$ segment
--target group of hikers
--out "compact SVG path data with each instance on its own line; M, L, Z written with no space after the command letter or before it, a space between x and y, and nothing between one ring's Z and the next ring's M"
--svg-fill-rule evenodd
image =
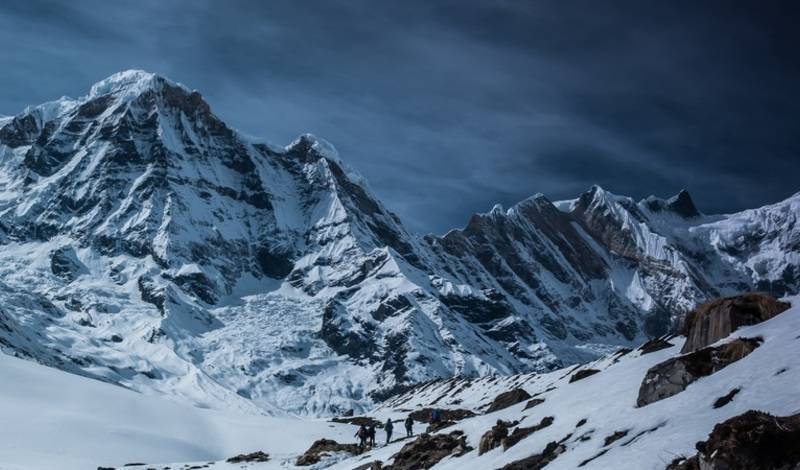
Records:
M376 434L375 423L371 423L368 425L362 424L359 428L355 435L359 440L359 448L364 449L367 447L374 447ZM390 417L383 426L386 436L386 445L390 444L394 425ZM405 429L408 437L412 437L414 420L410 414L404 421ZM430 422L435 423L441 419L439 411L435 409L431 411Z

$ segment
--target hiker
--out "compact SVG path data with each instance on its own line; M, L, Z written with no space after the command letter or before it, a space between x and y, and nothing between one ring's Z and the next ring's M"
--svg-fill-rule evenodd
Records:
M367 439L368 435L368 431L364 425L362 424L356 433L355 436L359 438L359 448L364 449L366 446Z
M407 437L412 437L413 435L413 425L414 421L411 416L410 414L406 419L405 422L405 428L407 433Z
M390 444L392 431L393 429L393 425L391 419L389 418L384 426L384 427L386 434L386 445Z
M437 423L441 420L441 416L439 410L434 408L431 412L430 421L431 425Z
M369 425L368 430L369 447L374 447L375 445L375 439L376 435L375 424L373 423Z

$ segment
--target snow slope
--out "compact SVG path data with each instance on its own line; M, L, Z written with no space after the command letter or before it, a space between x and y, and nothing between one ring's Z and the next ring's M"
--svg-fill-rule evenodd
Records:
M136 462L201 461L218 460L242 453L263 450L273 455L276 464L293 457L305 450L308 441L325 436L341 440L352 438L351 426L317 421L226 413L178 404L157 396L147 396L126 389L0 354L0 443L0 470L84 470L104 466L116 466Z

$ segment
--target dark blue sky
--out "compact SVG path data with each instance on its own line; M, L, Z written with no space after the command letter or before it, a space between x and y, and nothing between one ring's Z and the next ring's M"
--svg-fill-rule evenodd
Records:
M160 73L201 91L218 115L243 132L283 145L300 133L312 132L332 142L350 165L367 177L379 195L413 230L441 232L464 224L472 212L489 210L496 201L508 205L539 191L554 199L573 197L596 183L612 191L640 198L652 194L667 196L687 187L703 212L731 211L777 201L800 189L800 19L797 2L673 1L508 1L476 0L382 2L378 1L53 1L11 0L0 3L0 114L15 114L25 107L65 95L83 96L91 84L121 69L139 68Z

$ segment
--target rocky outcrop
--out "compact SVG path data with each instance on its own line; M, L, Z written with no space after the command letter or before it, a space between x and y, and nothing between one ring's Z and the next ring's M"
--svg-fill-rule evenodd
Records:
M53 251L50 255L50 265L52 273L67 282L73 282L80 274L88 273L88 269L80 262L73 247L62 247Z
M539 398L533 398L528 401L523 409L523 410L527 410L539 405L545 402L545 399Z
M668 348L673 346L673 344L667 341L665 338L659 337L650 340L641 345L639 348L641 355L649 354L660 350Z
M441 421L458 421L475 416L475 413L466 409L438 409ZM416 410L410 413L412 419L418 422L428 423L431 422L431 416L434 408L421 408L423 409Z
M640 387L637 403L639 407L673 396L685 390L687 386L698 379L712 374L748 355L760 344L761 340L750 338L739 338L717 347L708 347L687 355L676 357L656 365L649 369Z
M410 470L429 469L447 456L461 456L473 449L466 444L466 438L462 431L454 431L448 434L423 434L413 441L407 444L395 455L393 464L382 468L386 470Z
M486 411L486 413L490 413L496 411L506 408L531 398L531 396L523 389L518 388L510 391L499 394L493 401Z
M259 462L266 462L270 460L269 455L261 451L258 451L247 454L241 454L230 458L225 461L228 463L236 463Z
M502 467L500 470L539 470L543 468L551 462L567 449L563 444L554 441L547 444L545 448L541 453L532 455L523 459L510 463Z
M509 433L509 428L513 424L502 420L498 420L495 425L482 436L479 442L478 451L478 455L481 455L491 450L500 446Z
M544 417L538 425L527 427L516 427L513 431L507 438L503 439L502 444L504 451L513 446L525 438L534 433L551 425L554 421L554 417Z
M696 308L687 315L684 325L684 333L687 338L681 351L683 353L694 351L728 336L739 327L756 324L769 319L788 309L791 305L785 302L781 302L766 294L758 293L751 293L737 296L712 300Z
M596 369L583 369L578 371L570 377L569 383L572 383L586 378L595 374L599 373L600 371Z
M732 401L735 396L740 392L741 388L735 388L728 392L727 394L716 399L712 405L714 409L720 408L726 405Z
M345 452L354 455L361 454L361 449L355 444L341 444L333 440L327 439L319 439L313 443L311 447L302 455L296 460L295 465L300 466L309 466L318 463L322 457L330 453Z
M784 417L773 416L763 412L751 410L716 425L706 441L698 442L696 446L698 452L694 457L677 459L667 466L667 470L794 470L800 467L800 414Z

